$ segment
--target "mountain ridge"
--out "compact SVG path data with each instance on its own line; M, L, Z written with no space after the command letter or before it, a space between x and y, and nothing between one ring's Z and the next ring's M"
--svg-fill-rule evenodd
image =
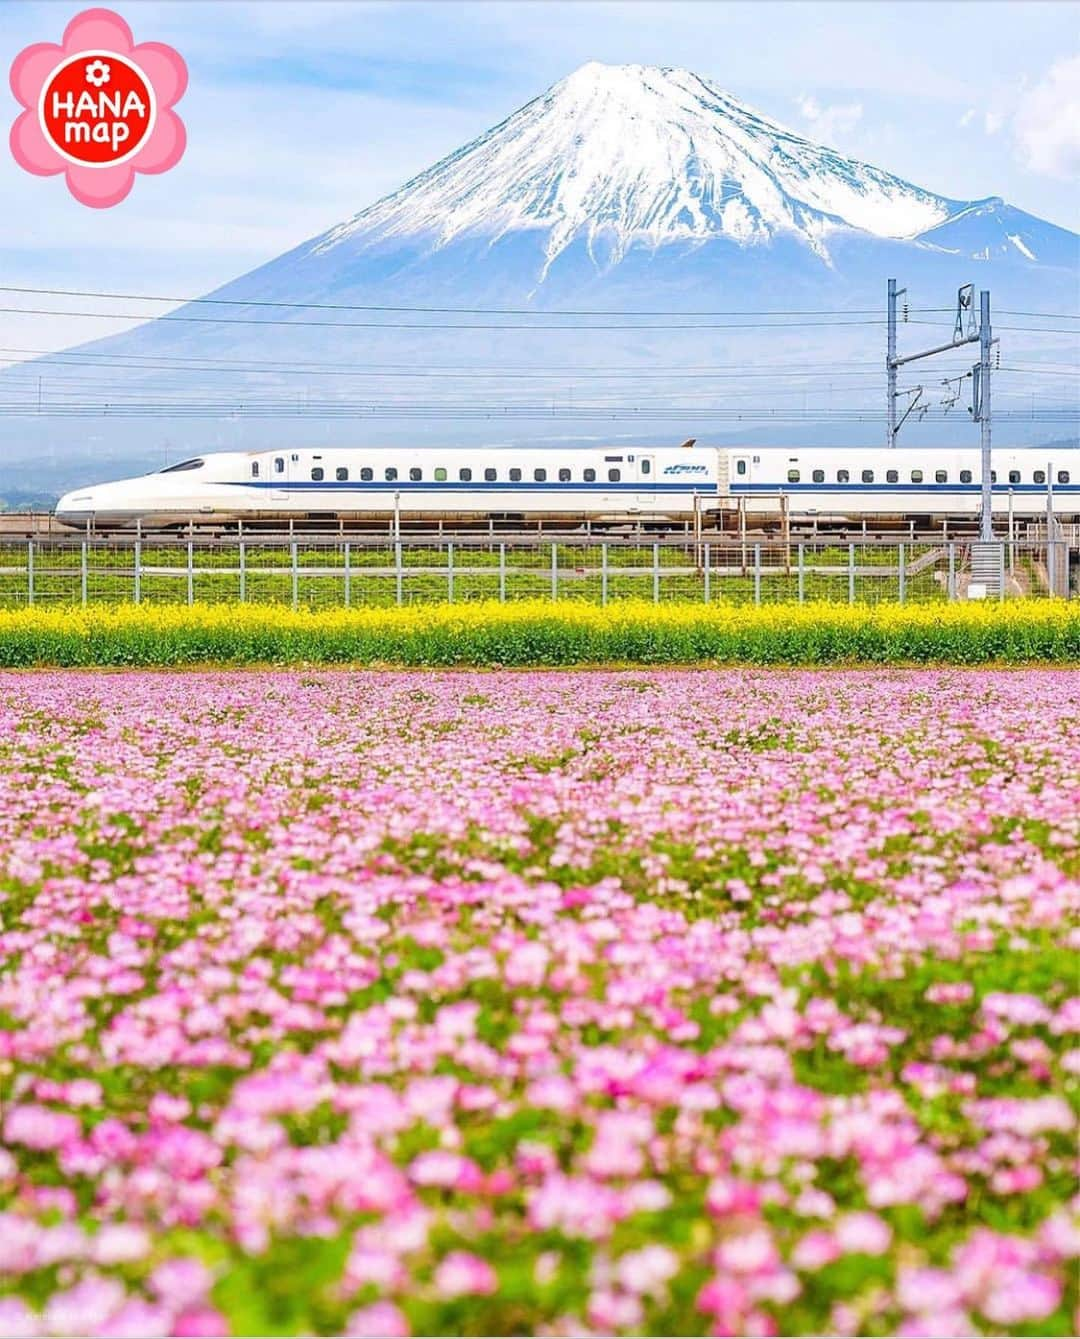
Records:
M79 347L79 354L154 357L155 371L125 367L123 396L156 404L204 399L214 407L162 427L116 418L101 435L116 459L159 463L164 441L183 440L192 450L280 441L506 441L497 413L467 422L454 409L477 402L520 407L526 394L511 365L570 364L601 375L613 360L640 367L649 392L638 397L616 380L597 401L613 404L612 433L642 399L658 440L686 438L686 386L679 369L703 361L734 369L813 362L867 360L872 322L815 329L636 325L612 334L584 325L554 338L540 322L479 322L469 310L504 306L548 315L562 306L618 310L780 309L883 310L886 276L897 275L919 305L946 305L963 282L993 285L995 308L1055 309L1065 275L1075 283L1080 237L993 196L970 200L938 194L791 131L697 74L667 66L606 66L592 61L359 213L206 295L233 304L215 320L212 307L184 308L128 332ZM226 406L272 400L295 407L302 365L353 366L356 378L313 379L316 400L362 406L341 416L248 420ZM778 373L737 397L725 383L692 404L747 407L745 432L785 431L775 412L804 391ZM551 406L551 422L516 429L515 440L596 435L596 421L554 404L579 405L562 370L554 379L533 378L533 400ZM66 460L63 424L28 416L0 422L0 450L35 469L45 448ZM28 363L43 372L45 405L92 396L92 373ZM371 320L313 321L304 303L370 305ZM234 363L239 370L196 377L177 364L203 358ZM466 313L402 318L378 310L412 305ZM240 362L270 359L298 370L291 376L245 369ZM422 402L446 407L423 422L392 410ZM877 439L877 429L844 428L835 417L837 440ZM447 376L452 366L484 370L479 384ZM829 387L819 427L829 425L827 406L850 405ZM259 302L286 303L271 324ZM410 373L379 374L391 362ZM928 432L913 419L904 433ZM390 406L382 417L362 404Z

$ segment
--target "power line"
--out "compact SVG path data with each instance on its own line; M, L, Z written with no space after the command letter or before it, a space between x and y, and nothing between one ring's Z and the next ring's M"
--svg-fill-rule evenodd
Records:
M86 297L122 301L138 301L190 305L208 305L298 310L352 311L429 314L524 315L542 319L551 316L668 316L782 316L875 315L878 309L722 309L697 311L681 309L662 310L588 309L554 309L547 311L534 308L434 306L311 302L261 299L217 298L210 296L190 297L1 285L0 292L40 295ZM944 312L944 308L912 308L919 313Z
M401 329L438 331L487 330L497 331L524 330L539 334L557 330L572 330L580 333L608 330L633 330L639 333L723 329L778 329L820 327L833 328L884 324L881 319L836 320L832 321L812 320L808 321L711 323L642 326L622 323L550 325L538 326L506 323L366 322L299 320L264 318L180 316L170 314L154 317L143 313L57 310L0 306L0 312L11 314L90 319L128 320L145 323L152 320L158 326L177 323L268 327L397 330Z

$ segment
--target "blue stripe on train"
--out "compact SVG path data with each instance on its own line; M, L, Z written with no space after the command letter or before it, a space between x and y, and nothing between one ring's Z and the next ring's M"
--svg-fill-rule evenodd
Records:
M224 482L229 486L291 491L416 492L563 492L652 494L657 493L698 493L704 496L717 496L714 484L703 485L689 481L648 483L639 481L601 482L522 481L515 483L495 481L396 481L324 480L320 481L245 480ZM898 483L859 483L842 484L790 483L731 483L730 494L793 493L876 493L909 495L955 493L979 495L980 484ZM1046 485L1032 484L1008 485L992 484L992 492L998 495L1015 494L1034 494L1045 497L1048 492ZM1080 493L1080 484L1053 484L1053 495Z

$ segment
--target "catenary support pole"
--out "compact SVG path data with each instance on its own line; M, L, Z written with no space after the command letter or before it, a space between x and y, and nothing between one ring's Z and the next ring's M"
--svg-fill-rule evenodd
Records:
M983 289L980 293L980 323L979 330L980 364L979 408L981 463L980 536L982 541L989 542L993 540L992 506L991 406L991 355L992 337L990 311L990 292Z

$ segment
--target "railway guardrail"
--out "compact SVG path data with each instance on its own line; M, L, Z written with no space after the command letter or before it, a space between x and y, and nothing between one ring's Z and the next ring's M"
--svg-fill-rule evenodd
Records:
M286 538L126 537L0 539L0 606L142 602L244 601L285 603L295 608L384 606L425 602L534 598L588 600L602 604L625 598L772 603L782 601L942 601L977 595L1080 597L1080 547L1061 539L1032 543L997 541L989 547L959 541L867 542L661 539L505 541L494 537L362 539L316 536Z

